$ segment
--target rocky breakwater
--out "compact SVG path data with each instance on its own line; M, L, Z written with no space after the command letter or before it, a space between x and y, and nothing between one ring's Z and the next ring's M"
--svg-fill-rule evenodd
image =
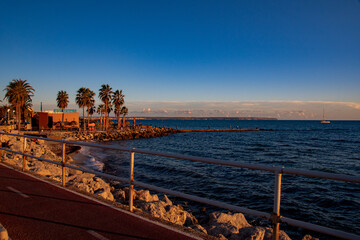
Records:
M94 140L99 142L119 140L123 140L143 138L148 138L166 136L170 134L176 133L180 132L178 130L170 128L154 127L149 126L143 127L137 127L127 128L119 130L114 129L107 132L103 131L91 132L73 132L64 134L63 137L64 139L69 140L81 141Z
M135 190L134 199L134 205L138 211L144 211L154 217L179 225L184 226L219 239L241 240L240 239L272 240L272 228L266 227L253 226L248 223L244 215L240 213L233 213L213 212L199 222L199 221L190 210L185 210L183 206L178 204L174 204L165 194L161 199L155 194L152 195L148 190ZM115 200L126 204L128 201L128 188L114 190ZM280 231L279 238L281 240L290 240L290 238L284 231Z
M97 195L107 200L114 201L113 195L111 192L112 189L110 185L102 179L97 177L93 174L87 173L83 173L82 171L66 168L65 177L67 185L76 187L83 191ZM61 166L31 158L28 158L25 165L26 171L48 178L54 181L61 182L62 180L62 168ZM58 155L51 150L55 147L47 144L44 140L35 140L27 139L27 145L26 152L31 155L37 157L59 162L63 161L60 155L61 151ZM3 135L1 146L12 150L22 152L23 148L23 138ZM22 168L23 164L23 157L20 155L7 152L2 152L2 161L18 168ZM66 163L74 163L73 159L68 155L66 155Z

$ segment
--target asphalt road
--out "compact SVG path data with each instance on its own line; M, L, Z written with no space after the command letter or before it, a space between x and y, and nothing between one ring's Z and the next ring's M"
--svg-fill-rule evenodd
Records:
M124 211L119 211L97 202L78 195L19 172L0 165L0 221L7 230L12 240L43 239L99 239L103 240L110 239L197 239L190 236L153 222L145 220Z

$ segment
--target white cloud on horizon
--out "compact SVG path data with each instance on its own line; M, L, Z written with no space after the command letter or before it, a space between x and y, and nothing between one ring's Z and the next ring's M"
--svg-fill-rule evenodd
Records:
M313 101L273 101L233 101L229 102L221 101L183 101L179 102L175 101L140 101L127 103L128 108L131 109L130 114L135 116L182 117L265 117L269 117L281 119L305 120L322 119L323 106L326 112L326 118L332 120L360 120L360 103L352 102ZM139 105L143 108L150 108L153 110L144 116L143 111L139 111Z
M325 108L326 114L326 118L330 120L360 120L360 103L354 102L315 101L277 101L273 100L271 101L183 101L131 101L125 103L129 110L129 116L170 117L269 117L284 120L317 120L322 119L323 107ZM51 110L58 107L51 104L43 104L43 110ZM68 108L78 109L82 116L82 109L80 109L74 104L70 104ZM34 106L35 111L39 111L41 106Z

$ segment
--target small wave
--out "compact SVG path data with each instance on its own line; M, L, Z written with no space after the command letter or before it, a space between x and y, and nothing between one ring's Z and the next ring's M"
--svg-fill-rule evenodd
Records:
M89 159L84 162L84 166L93 170L99 171L103 171L104 167L104 163L96 160L95 158L90 155L89 154Z
M97 171L103 171L104 167L104 163L100 161L96 160L96 158L95 157L91 155L90 148L86 147L81 147L81 148L78 154L75 158L81 161L82 162L81 165L86 168Z

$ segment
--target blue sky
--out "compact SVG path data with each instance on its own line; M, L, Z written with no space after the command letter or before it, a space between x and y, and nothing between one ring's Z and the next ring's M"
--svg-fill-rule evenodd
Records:
M284 112L280 119L305 119L303 115L289 117L285 112L306 112L306 119L318 119L322 114L322 106L326 106L329 119L360 119L360 4L359 0L239 1L40 1L15 1L0 1L0 88L4 89L13 78L27 79L36 91L33 101L35 110L39 108L39 103L43 101L49 110L55 107L56 94L60 90L67 90L73 108L76 90L84 86L97 92L102 83L106 83L115 89L123 89L131 114L177 115L182 112L185 117L190 112L202 111L202 115L214 115L215 108L227 109L228 113L220 112L216 113L235 116L253 114L277 117L280 110ZM1 90L0 99L6 94ZM251 107L251 113L244 106Z

